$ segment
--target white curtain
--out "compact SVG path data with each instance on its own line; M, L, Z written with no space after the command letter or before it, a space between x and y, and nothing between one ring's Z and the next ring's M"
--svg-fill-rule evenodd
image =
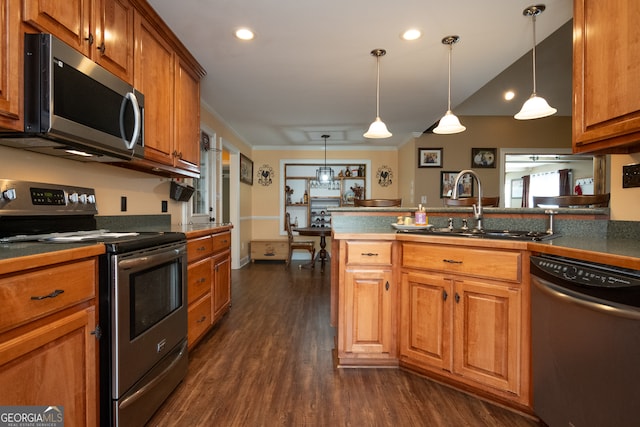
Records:
M559 196L559 175L558 171L551 171L540 173L530 175L530 179L529 206L533 206L533 196Z

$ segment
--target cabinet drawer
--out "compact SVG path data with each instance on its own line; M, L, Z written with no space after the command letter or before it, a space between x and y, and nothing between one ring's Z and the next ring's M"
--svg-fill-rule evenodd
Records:
M212 322L212 315L211 294L207 294L188 308L188 346L191 346L203 334L207 331Z
M2 304L0 319L0 331L34 320L95 297L97 278L97 259L92 259L83 261L62 265L8 277L0 279L0 300Z
M187 242L187 252L188 262L191 262L209 256L213 253L213 244L211 236L201 237L203 238L189 239Z
M188 284L188 303L190 304L211 290L212 274L212 259L208 258L189 265L188 268L187 278Z
M216 252L228 249L230 248L231 240L231 236L230 232L223 232L225 233L217 234L212 236L213 251Z
M383 265L387 265L391 264L391 254L392 242L384 241L347 241L347 258L346 260L347 264Z
M491 250L471 248L465 248L453 246L403 243L402 267L424 269L448 273L463 274L478 277L501 280L521 281L521 253L498 250Z

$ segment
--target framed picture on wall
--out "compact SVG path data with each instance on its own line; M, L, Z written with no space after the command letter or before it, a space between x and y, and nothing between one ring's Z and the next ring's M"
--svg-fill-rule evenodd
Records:
M471 148L471 168L496 168L497 148Z
M247 157L240 152L240 181L245 183L249 185L253 185L253 162Z
M459 171L441 171L440 190L440 198L449 198L451 197L456 176L458 175ZM474 183L473 178L470 174L465 174L459 183L458 197L472 197L474 192Z
M433 167L442 168L443 162L443 148L419 148L418 159L418 167L420 168Z

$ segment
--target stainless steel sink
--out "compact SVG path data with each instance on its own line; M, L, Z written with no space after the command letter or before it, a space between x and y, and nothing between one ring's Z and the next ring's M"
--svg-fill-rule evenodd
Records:
M430 228L422 230L399 230L398 233L428 235L435 235L470 238L483 238L507 240L532 241L537 241L548 240L559 236L559 234L549 234L545 232L518 230L495 230L487 229L480 231L475 229L445 228Z

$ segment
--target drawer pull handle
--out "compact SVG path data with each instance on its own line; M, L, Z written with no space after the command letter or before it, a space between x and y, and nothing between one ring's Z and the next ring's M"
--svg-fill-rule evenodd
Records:
M368 252L370 253L361 253L362 256L378 256L378 253L374 253Z
M41 296L33 296L32 295L31 300L42 300L48 298L54 298L63 293L64 293L64 290L54 290L53 292L47 295Z
M197 247L197 251L203 251L207 249L203 246L202 246L198 248Z
M197 323L201 323L205 321L206 320L206 316L202 316L201 318L197 320Z
M443 259L443 262L454 264L461 264L464 262L462 261L447 259Z
M197 280L197 284L201 284L206 282L206 278L203 277Z

